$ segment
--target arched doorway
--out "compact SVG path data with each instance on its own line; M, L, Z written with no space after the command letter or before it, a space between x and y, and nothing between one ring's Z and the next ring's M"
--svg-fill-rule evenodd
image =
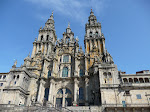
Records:
M59 89L56 95L56 107L60 107L71 106L72 104L72 94L70 90L66 88L63 88Z

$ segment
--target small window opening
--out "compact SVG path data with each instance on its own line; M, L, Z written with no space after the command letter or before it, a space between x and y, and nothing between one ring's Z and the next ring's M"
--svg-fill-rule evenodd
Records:
M92 32L91 33L90 31L89 36L92 37Z
M19 75L17 75L17 79L19 79Z
M137 99L142 99L141 96L141 94L137 94L136 97L137 95Z
M96 36L98 36L98 32L96 30Z
M0 83L0 86L3 86L3 83Z
M6 75L4 75L3 78L4 80L6 77Z
M41 44L39 42L39 49L41 49Z
M105 83L107 83L106 80L105 78Z
M43 34L41 37L41 42L43 39Z
M47 40L46 38L47 42L49 39L49 35L47 35Z
M11 104L11 101L8 101L8 104Z
M125 95L130 95L130 91L125 91Z
M13 79L15 79L16 76L14 75Z

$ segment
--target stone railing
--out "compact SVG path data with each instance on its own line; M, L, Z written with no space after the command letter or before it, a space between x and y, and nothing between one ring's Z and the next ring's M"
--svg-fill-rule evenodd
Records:
M39 106L20 106L9 104L0 104L0 111L13 112L25 112L23 111L27 112L25 111L30 112L59 112L62 111L53 107L49 107Z
M127 86L125 87L132 86L132 83L122 83L121 86Z
M150 105L148 103L145 103L141 104L125 104L125 107L150 107ZM123 104L104 104L101 106L106 107L124 107Z

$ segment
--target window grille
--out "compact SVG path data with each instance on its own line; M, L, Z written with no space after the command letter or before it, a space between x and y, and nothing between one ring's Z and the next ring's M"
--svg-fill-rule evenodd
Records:
M69 55L65 55L63 58L63 62L69 62Z
M137 95L137 99L142 99L141 96L141 94L137 94L136 97Z
M66 67L64 67L62 73L62 77L68 77L68 68Z

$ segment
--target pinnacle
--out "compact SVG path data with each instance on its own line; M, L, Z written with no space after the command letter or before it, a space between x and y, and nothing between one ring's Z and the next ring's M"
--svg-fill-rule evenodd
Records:
M70 22L68 22L68 28L70 28Z
M90 15L94 15L94 12L92 11L92 7L91 10Z
M54 20L53 19L53 10L52 13L50 17L50 19Z

